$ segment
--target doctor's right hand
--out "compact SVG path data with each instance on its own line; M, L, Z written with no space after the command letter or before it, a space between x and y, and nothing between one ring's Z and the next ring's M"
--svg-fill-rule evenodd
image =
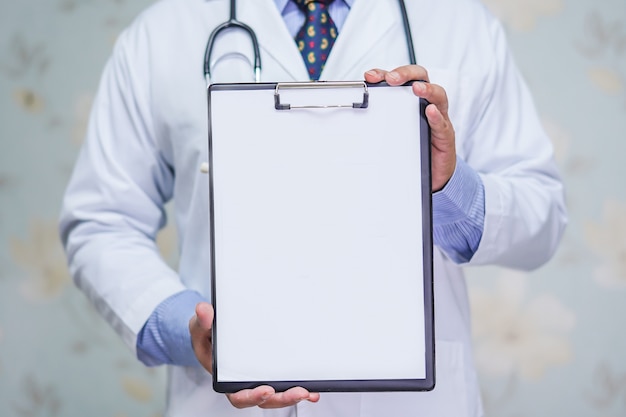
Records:
M292 406L304 400L315 402L319 401L320 396L319 393L312 393L301 387L295 387L283 392L277 392L270 386L265 385L250 389L243 390L232 394L226 394L232 405L237 408L244 408L256 406L263 408L278 408ZM196 314L190 319L189 326L193 349L199 361L205 369L211 372L213 363L212 352L213 351L211 330L214 316L214 311L212 305L203 301L197 305L195 310Z

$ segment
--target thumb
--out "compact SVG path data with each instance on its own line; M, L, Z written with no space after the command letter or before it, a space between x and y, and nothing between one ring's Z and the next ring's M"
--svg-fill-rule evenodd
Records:
M196 315L195 326L197 326L198 330L208 331L211 330L214 316L214 311L212 305L206 302L201 302L196 305L195 311Z
M192 347L198 360L207 371L212 372L212 338L211 331L214 314L213 308L209 303L201 302L196 305L195 316L191 318L189 325L189 329L191 337Z

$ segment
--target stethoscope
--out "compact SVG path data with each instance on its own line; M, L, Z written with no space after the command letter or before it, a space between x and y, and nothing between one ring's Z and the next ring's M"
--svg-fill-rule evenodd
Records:
M255 82L260 82L261 76L261 62L260 51L257 37L253 29L249 26L237 20L236 15L236 0L230 0L230 19L226 21L215 28L211 33L208 40L205 51L204 64L204 75L208 86L211 82L211 57L217 36L221 33L231 29L240 30L246 32L250 39L254 50L254 68ZM409 57L410 63L414 65L416 61L414 48L409 21L404 0L398 0L402 15L403 24Z

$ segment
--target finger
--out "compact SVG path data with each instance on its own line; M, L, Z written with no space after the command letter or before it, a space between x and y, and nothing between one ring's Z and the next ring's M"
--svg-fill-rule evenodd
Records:
M426 108L426 115L431 131L431 144L435 150L452 155L455 155L455 141L454 139L455 135L453 127L449 120L445 117L443 115L435 105L429 104Z
M211 305L207 303L199 303L196 307L196 315L190 319L189 328L193 350L198 360L207 371L212 372L213 361L212 360L212 334L211 332L213 316L213 309Z
M319 393L311 393L307 390L301 387L294 387L282 392L274 394L259 406L262 408L279 408L292 406L302 401L306 401L315 402L319 401L320 396Z
M410 81L422 80L428 82L430 81L427 70L425 68L418 65L405 65L407 66L402 66L390 71L385 74L385 80L388 84L393 85L401 85L406 83Z
M455 136L453 127L449 120L443 116L437 107L433 104L429 104L425 111L431 130L432 162L432 188L433 192L441 190L447 183L455 171L456 165Z
M202 302L197 304L196 309L197 325L202 329L206 331L211 330L213 322L214 315L214 311L212 305L206 302Z
M383 81L384 81L387 71L380 69L372 69L366 72L365 71L364 77L367 82L373 83L377 83Z
M431 129L431 135L435 138L452 138L452 126L448 119L444 117L444 116L436 105L430 103L426 108L425 112L429 125Z
M420 97L425 99L436 106L444 117L447 118L448 106L448 100L447 95L445 91L441 86L434 84L423 82L415 82L412 86L414 94Z
M189 329L192 339L204 337L202 338L210 337L211 333L213 317L214 317L213 309L211 305L205 302L197 303L196 310L196 314L189 320Z
M233 406L237 408L245 408L259 406L265 403L275 394L275 390L269 386L260 386L253 389L242 390L231 394L227 394L227 397Z

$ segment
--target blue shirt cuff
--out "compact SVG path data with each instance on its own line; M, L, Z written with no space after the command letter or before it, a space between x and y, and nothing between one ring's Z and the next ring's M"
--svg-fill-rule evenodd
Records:
M433 194L433 236L434 244L440 247L450 259L458 263L468 262L476 251L482 237L484 226L485 203L484 192L484 186L478 173L468 166L466 162L457 157L456 169L451 178L443 189Z
M195 314L195 307L200 302L207 301L197 291L185 290L169 297L159 304L144 325L138 336L137 343L137 356L140 361L149 366L155 366L165 364L197 367L201 366L196 357L192 347L191 338L189 330L189 321Z

